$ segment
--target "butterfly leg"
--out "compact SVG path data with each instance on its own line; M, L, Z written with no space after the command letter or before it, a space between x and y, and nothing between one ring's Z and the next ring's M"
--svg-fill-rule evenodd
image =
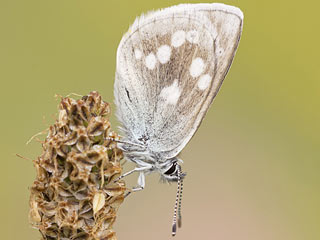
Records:
M125 177L135 172L141 172L150 168L151 167L137 167L132 170L127 172L120 176L116 179L113 181L116 182Z
M125 197L129 196L132 192L135 192L143 190L145 186L145 175L143 171L141 171L138 178L138 183L137 181L138 185L135 187L134 187L126 193Z

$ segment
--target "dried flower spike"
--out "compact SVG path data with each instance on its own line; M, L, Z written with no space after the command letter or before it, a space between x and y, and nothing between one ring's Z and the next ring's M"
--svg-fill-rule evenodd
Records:
M115 233L112 228L118 208L124 199L125 185L122 180L114 182L117 177L121 175L121 168L120 161L123 157L122 152L117 147L115 142L106 139L110 137L116 139L117 135L111 131L109 120L110 108L108 103L104 102L98 92L92 92L78 101L71 98L63 98L59 105L59 116L54 125L50 127L48 135L43 143L43 152L34 163L38 175L31 188L30 205L30 220L33 226L41 231L42 239L73 240L116 239Z

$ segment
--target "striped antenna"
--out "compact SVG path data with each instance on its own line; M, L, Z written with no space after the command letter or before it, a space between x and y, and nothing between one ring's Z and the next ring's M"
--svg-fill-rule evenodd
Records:
M180 210L181 206L181 182L182 184L181 175L181 169L179 165L178 166L178 182L176 198L175 203L174 212L172 228L172 236L174 236L176 235L177 227L177 217L178 201L179 203L179 217L180 225L178 221L178 227L181 226L181 214Z
M182 224L181 208L182 199L183 187L183 178L181 178L180 189L179 201L178 210L178 227L181 228Z

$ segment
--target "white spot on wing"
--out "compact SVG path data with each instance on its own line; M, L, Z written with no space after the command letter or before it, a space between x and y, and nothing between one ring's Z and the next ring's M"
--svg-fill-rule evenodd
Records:
M197 84L199 89L202 90L204 90L209 86L212 79L212 78L209 74L205 74L203 75L199 78L199 79Z
M165 102L168 104L170 104L175 105L177 102L181 94L181 91L179 87L178 86L178 79L175 79L173 83L170 86L163 88L160 94L160 97L167 101Z
M185 36L186 38L185 34L186 35L184 31L180 30L178 31L176 31L172 36L171 41L171 45L174 47L180 47L185 41Z
M158 48L157 55L159 62L163 64L167 63L170 59L171 53L171 48L167 45L163 45Z
M135 58L138 60L141 59L142 55L142 53L139 49L135 49L134 54L135 54Z
M157 60L154 54L151 52L145 59L145 64L148 69L153 70L155 68Z
M204 60L203 62L202 58L199 57L194 59L193 60L190 67L189 72L190 70L190 75L195 78L196 77L200 76L203 72L205 67Z
M199 35L198 31L194 30L190 30L192 31L188 31L186 35L186 39L191 43L198 43L199 41Z

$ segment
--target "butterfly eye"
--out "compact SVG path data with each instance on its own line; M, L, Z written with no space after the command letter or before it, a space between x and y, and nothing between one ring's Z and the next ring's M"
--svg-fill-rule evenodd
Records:
M163 174L167 175L171 175L176 172L176 163L172 164L172 166Z

